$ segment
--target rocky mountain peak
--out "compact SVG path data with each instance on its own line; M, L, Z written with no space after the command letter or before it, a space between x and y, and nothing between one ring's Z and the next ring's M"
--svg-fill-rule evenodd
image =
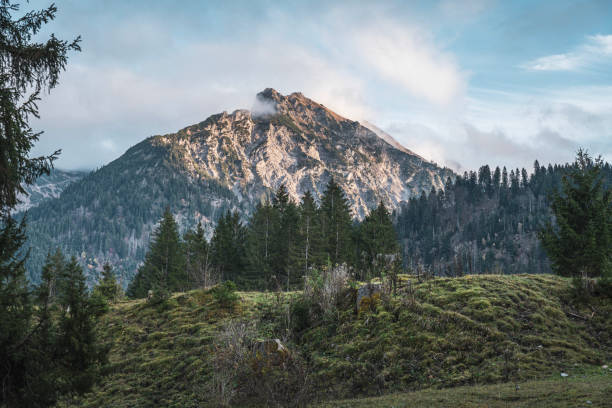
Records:
M29 223L33 245L39 245L41 255L58 246L65 247L71 245L82 254L92 268L97 268L89 259L102 261L109 259L126 270L134 270L143 257L155 224L166 206L170 207L182 229L202 223L210 236L219 217L227 210L236 211L246 220L260 201L269 199L282 183L294 201L299 202L307 190L319 201L332 177L345 192L354 217L362 220L381 200L391 209L397 208L401 202L435 188L439 190L453 173L421 158L400 145L386 134L379 135L359 123L343 117L300 93L283 95L270 87L258 94L253 109L213 115L201 122L184 128L173 134L153 136L132 147L119 158L69 186L58 199L48 201L33 209ZM50 224L61 226L80 225L79 231L98 231L101 224L106 226L102 233L79 233L59 227L51 231L47 229ZM38 271L45 260L43 255L32 261ZM50 216L60 221L49 223Z

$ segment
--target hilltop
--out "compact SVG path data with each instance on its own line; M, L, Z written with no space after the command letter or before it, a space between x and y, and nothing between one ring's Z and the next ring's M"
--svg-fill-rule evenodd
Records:
M227 348L226 340L252 329L256 353L250 354L232 372L250 372L263 364L267 368L256 376L239 377L237 381L231 403L240 406L263 404L265 398L283 397L307 387L310 403L357 396L362 397L416 390L432 390L425 393L390 396L370 403L388 407L411 396L421 401L452 401L453 390L436 393L435 389L477 385L473 390L492 401L503 395L511 401L533 401L534 387L540 387L540 396L548 395L551 399L539 400L542 404L574 401L578 392L590 392L594 402L602 401L612 379L612 372L601 367L612 360L612 306L609 299L595 296L586 303L574 300L568 279L547 275L483 275L458 278L438 278L418 283L413 277L403 277L404 285L397 295L361 303L359 312L355 306L355 290L348 288L339 296L333 313L317 316L306 314L300 293L241 292L239 303L233 308L222 306L211 291L199 290L174 295L164 307L150 305L145 300L124 301L115 305L100 326L100 336L112 346L107 374L91 393L60 406L107 406L122 407L171 406L181 407L216 406L215 389L221 370L217 359L241 344ZM264 350L256 345L279 338L285 351L278 352L288 368L286 377ZM249 388L250 380L272 387L269 394L260 394ZM515 392L516 397L507 397L507 388L522 384ZM568 373L569 384L559 385L560 373ZM457 396L468 396L471 388L457 388ZM337 406L353 405L339 402ZM556 395L550 390L562 390Z

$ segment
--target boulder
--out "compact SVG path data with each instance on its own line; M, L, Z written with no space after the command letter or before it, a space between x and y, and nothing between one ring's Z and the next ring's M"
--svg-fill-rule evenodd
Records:
M373 296L378 294L378 298L380 296L381 288L381 284L375 283L367 283L359 288L357 292L357 299L356 304L357 310L360 310L362 305L362 301L367 298L370 302Z

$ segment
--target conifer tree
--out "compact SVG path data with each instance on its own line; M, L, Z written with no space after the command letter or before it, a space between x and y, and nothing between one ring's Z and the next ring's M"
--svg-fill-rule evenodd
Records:
M63 360L59 366L64 375L65 381L70 385L67 390L73 389L79 392L83 392L91 388L101 366L106 360L107 349L97 343L95 327L96 321L105 310L96 300L96 298L89 295L82 268L74 257L63 267L63 272L59 278L57 299L60 309L59 334L57 345L57 354Z
M229 280L236 281L244 270L244 254L245 228L240 220L239 213L228 211L219 219L211 240L211 246L212 264L218 270L222 280Z
M322 247L323 241L321 219L317 205L310 191L306 191L302 199L299 209L299 216L298 227L296 233L296 238L291 249L290 254L292 272L293 276L300 277L306 276L310 268L319 266L323 264L325 260L322 253Z
M189 288L194 287L208 287L212 285L213 278L211 273L210 262L210 246L205 237L204 230L200 221L195 230L190 230L185 233L183 238L185 250L186 269Z
M329 182L323 195L320 209L323 231L323 236L325 248L325 252L332 264L341 264L345 262L351 263L352 259L352 224L351 213L348 201L343 191L337 183L332 178Z
M3 0L0 3L0 36L2 44L0 50L0 290L0 406L14 407L43 406L51 405L61 391L68 391L56 385L70 382L65 377L49 375L49 363L54 355L46 338L50 324L51 315L34 306L27 284L24 265L28 252L23 247L26 241L25 232L25 218L18 224L9 214L18 202L18 194L25 193L24 187L33 183L40 174L48 174L59 151L48 156L30 157L30 152L41 133L34 132L29 124L29 118L38 116L37 102L41 93L53 89L58 83L60 73L65 69L68 51L79 51L79 38L71 42L63 41L52 35L46 41L41 34L42 27L56 16L57 8L53 5L43 10L20 13L19 5ZM21 14L14 19L12 14ZM33 320L33 310L37 312Z
M607 274L611 267L612 247L612 190L604 188L602 176L603 163L601 158L592 159L586 151L580 149L577 154L574 164L562 178L561 191L552 195L552 209L555 216L555 224L549 222L541 232L540 237L550 259L553 271L563 276L572 276L580 279L594 277Z
M360 253L361 266L363 270L368 270L378 274L381 266L378 258L387 255L397 255L399 251L399 245L396 232L391 219L390 214L383 202L381 200L378 207L371 212L364 220L360 227L360 240L361 244ZM367 276L362 277L367 279Z
M26 405L24 401L28 388L32 381L31 374L28 369L32 361L29 353L27 340L32 330L32 306L25 276L25 256L21 254L21 248L26 240L24 222L18 224L14 219L9 217L0 231L0 362L0 376L2 383L0 405L6 404L10 406Z
M149 290L156 292L163 298L168 292L184 290L187 286L187 279L182 244L179 237L178 227L170 210L166 208L159 225L155 232L149 251L146 256L144 264L139 269L137 275L128 289L128 295L132 297L141 298L146 296Z
M282 183L277 190L273 200L272 205L277 214L277 222L274 226L274 230L272 238L272 270L278 285L283 284L288 290L292 284L296 284L297 276L292 278L291 273L292 269L289 264L290 256L289 251L295 244L298 222L298 213L296 205L290 198L285 186Z
M116 277L111 265L108 262L103 265L102 278L99 282L94 289L94 293L98 294L100 296L104 299L108 301L113 302L117 299L120 293L120 286L118 285Z
M249 288L269 288L273 273L272 258L274 235L276 231L276 227L279 223L278 217L278 213L270 203L267 202L262 204L258 204L253 214L247 227L246 237L247 243L246 247L248 266L248 271L243 281L237 281Z

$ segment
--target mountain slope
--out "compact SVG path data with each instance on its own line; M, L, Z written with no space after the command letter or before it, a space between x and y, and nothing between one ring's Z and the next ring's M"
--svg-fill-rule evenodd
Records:
M407 151L396 148L359 123L344 118L299 93L283 96L271 88L257 94L257 108L254 113L244 110L214 115L202 122L185 128L173 134L151 137L129 149L124 155L67 188L59 199L50 201L30 212L29 235L32 246L38 249L29 264L30 277L35 279L48 249L59 246L69 254L76 254L94 275L104 261L111 261L120 268L123 276L129 280L143 257L153 228L165 206L169 206L183 229L201 221L210 233L217 218L227 209L237 210L246 218L257 204L281 184L285 184L292 198L297 201L305 191L310 190L316 198L320 197L328 181L333 177L346 192L356 218L361 218L382 199L391 209L420 192L442 187L445 179L454 175L450 170L440 168Z
M343 293L334 317L303 319L303 308L288 306L301 304L299 293L241 292L239 304L231 310L221 307L210 292L199 290L174 295L164 308L154 307L142 299L117 303L100 323L101 339L111 345L108 374L89 394L66 401L61 407L146 407L155 406L198 407L219 406L214 400L220 387L215 388L214 357L223 354L225 344L238 345L248 331L229 328L254 326L256 340L280 338L287 349L300 355L308 362L306 371L312 392L306 394L310 401L384 394L408 390L449 388L463 385L508 383L513 396L504 401L485 395L481 399L492 398L491 405L455 404L459 399L435 400L436 405L420 403L415 406L507 406L498 402L509 402L527 397L514 386L527 380L555 378L564 381L564 385L542 383L538 406L573 406L574 396L542 398L553 390L570 387L569 383L590 374L606 390L600 380L611 381L612 375L607 366L612 356L612 303L603 296L593 296L585 302L575 302L568 279L547 275L521 275L505 276L482 275L451 279L437 279L421 282L411 276L412 285L400 288L397 295L356 313L354 292ZM230 406L277 406L260 401L247 382L228 381L228 387L236 387L237 394ZM402 397L401 403L377 405L371 399L350 406L413 406ZM242 360L238 366L229 365L232 374L251 367L251 362ZM584 400L601 401L605 392L583 395ZM262 373L282 384L283 378L272 369ZM440 394L465 393L465 389L452 388ZM561 372L570 374L567 380L560 376ZM287 310L291 310L291 319L287 319Z
M54 169L47 175L42 175L32 185L24 186L27 194L18 196L20 202L15 208L14 213L16 213L27 210L38 205L42 202L46 200L59 197L62 191L70 184L80 179L88 173L84 171L69 171Z

